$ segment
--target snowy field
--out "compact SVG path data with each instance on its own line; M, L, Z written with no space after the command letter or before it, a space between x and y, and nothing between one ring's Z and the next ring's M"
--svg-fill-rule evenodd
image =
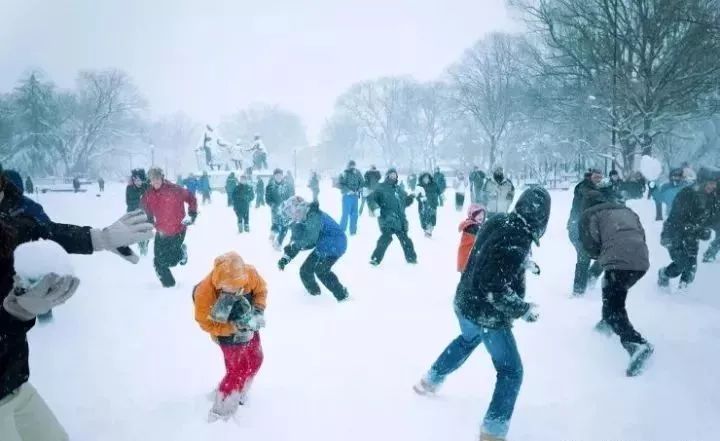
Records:
M281 273L275 265L280 255L268 245L269 208L251 211L251 235L237 235L233 212L226 206L225 196L216 193L212 205L201 206L197 224L188 232L189 264L174 270L178 286L163 290L155 276L150 255L134 267L113 254L72 257L82 286L70 302L55 311L55 323L36 327L30 332L32 381L50 404L74 441L158 440L191 441L214 439L299 441L350 441L407 440L418 441L475 440L494 386L494 369L482 346L433 399L417 396L411 388L448 342L459 334L451 303L459 276L456 272L457 225L465 215L446 205L441 211L434 239L422 238L415 204L407 210L420 264L406 265L398 242L392 244L382 265L375 269L367 263L379 233L375 219L362 216L359 235L351 239L348 253L335 268L354 300L338 305L329 293L317 298L307 296L297 276L303 253ZM599 287L580 300L570 298L575 257L565 229L572 194L554 191L551 224L534 256L542 269L541 277L528 275L528 299L540 304L541 319L532 325L518 320L515 330L526 373L509 434L511 440L596 441L717 441L720 431L720 295L718 265L701 264L696 283L685 295L665 295L656 288L656 270L668 262L667 253L659 246L660 223L654 222L654 206L646 200L631 203L642 217L649 238L652 268L631 293L628 305L631 320L656 348L655 356L643 377L625 378L627 355L618 342L592 331L601 311ZM208 396L224 372L220 350L194 321L191 290L210 270L215 256L233 249L257 267L269 285L267 328L261 333L266 360L251 390L250 401L231 422L207 424ZM97 226L107 226L124 212L124 187L117 184L99 198L93 193L40 195L40 201L55 221ZM322 208L339 218L340 195L327 187L321 195Z

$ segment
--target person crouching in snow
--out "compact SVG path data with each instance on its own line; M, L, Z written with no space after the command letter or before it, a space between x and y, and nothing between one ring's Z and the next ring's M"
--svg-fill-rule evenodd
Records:
M550 214L551 199L549 193L541 187L534 186L525 191L510 214L500 214L488 220L478 234L467 265L457 288L454 304L460 327L460 335L448 345L414 389L420 395L434 394L449 375L460 367L480 344L484 343L498 374L495 389L481 428L480 441L503 441L506 437L523 376L523 367L512 330L512 324L518 317L532 323L538 319L537 306L525 301L525 274L532 243L538 244L546 229Z
M485 221L486 215L486 211L485 207L479 204L471 204L468 210L468 217L460 224L459 229L461 236L458 252L457 266L458 272L462 273L465 269L478 232Z
M229 252L216 258L212 272L195 287L193 295L195 307L195 319L203 330L209 333L221 348L225 360L226 373L219 385L215 395L213 406L209 413L209 421L228 420L245 401L250 384L260 368L263 361L263 354L258 330L265 325L263 313L266 305L267 290L265 282L254 267L246 264L236 252Z
M321 291L316 280L316 276L340 303L348 298L348 291L339 281L337 277L332 271L332 267L344 254L347 248L347 238L341 226L327 214L321 211L317 202L309 203L305 201L300 197L294 197L287 201L285 208L286 216L292 221L292 236L290 244L284 248L285 255L278 261L278 268L282 271L293 258L302 250L313 250L300 268L300 276L302 282L310 295L320 295Z

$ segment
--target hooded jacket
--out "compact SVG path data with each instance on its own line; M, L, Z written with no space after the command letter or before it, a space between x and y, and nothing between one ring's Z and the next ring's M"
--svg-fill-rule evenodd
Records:
M314 249L316 254L321 257L340 257L347 251L347 239L345 234L336 221L327 214L321 211L317 202L312 202L309 206L307 213L302 221L292 224L292 235L290 244L285 247L284 252L287 257L294 258L300 251Z
M0 188L4 188L4 196L0 203L0 211L13 216L24 214L29 216L40 222L50 222L50 219L45 212L42 206L33 200L24 195L24 187L22 179L17 171L11 170L6 170L3 172L6 185L0 185Z
M712 197L703 193L695 186L689 186L680 191L674 201L672 209L663 225L663 230L661 234L661 243L667 246L680 246L697 250L699 241L706 235L706 229L710 227L710 218L712 210Z
M421 201L422 205L426 205L432 209L436 209L438 207L440 200L440 192L438 187L434 180L433 176L429 173L424 173L420 175L417 185L423 189L424 196ZM428 178L428 182L425 184L425 178Z
M245 297L257 311L264 311L266 306L267 290L265 282L254 267L245 263L241 257L235 252L229 252L216 258L214 262L214 267L210 274L194 288L193 295L195 310L195 319L203 330L207 332L221 344L234 344L238 342L234 339L237 329L233 323L220 323L212 320L211 313L213 307L219 298L221 292L238 293L243 292Z
M388 179L388 175L394 172L391 168L388 172L384 181L368 198L371 202L376 204L380 209L380 214L378 221L381 231L394 232L408 232L408 221L404 210L413 203L414 197L408 195L397 182Z
M584 211L580 226L580 235L585 250L591 258L596 259L604 270L640 271L645 273L649 268L649 256L645 233L640 220L636 213L629 208L619 203L600 201L600 202Z
M539 238L545 233L550 213L551 201L549 193L538 185L527 189L520 197L513 212L509 214L503 214L490 218L479 231L470 255L467 266L461 277L455 296L455 306L459 314L480 326L490 328L502 328L511 326L512 322L526 313L530 306L525 300L525 262L529 255L533 241L539 244Z

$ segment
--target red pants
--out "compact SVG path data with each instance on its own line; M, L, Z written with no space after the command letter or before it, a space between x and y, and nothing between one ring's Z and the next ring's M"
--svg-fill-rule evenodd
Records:
M224 358L226 369L226 374L220 384L218 390L225 397L235 392L241 393L247 384L252 380L259 370L263 361L263 354L259 334L257 331L251 341L246 344L238 345L220 345Z

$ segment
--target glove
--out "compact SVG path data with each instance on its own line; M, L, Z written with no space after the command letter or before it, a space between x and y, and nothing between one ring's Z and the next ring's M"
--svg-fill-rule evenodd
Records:
M260 329L265 327L266 325L263 311L259 310L255 310L252 317L249 319L245 325L246 326L254 331L258 331Z
M196 220L197 216L197 213L190 213L184 220L183 218L182 224L185 226L189 226L194 224Z
M148 222L146 214L141 210L137 210L126 214L113 224L101 230L97 229L90 230L92 244L94 251L100 251L107 250L119 255L127 260L136 264L139 259L131 250L122 248L152 238L153 232L153 226Z
M541 271L539 266L535 261L528 259L525 266L528 271L535 275L540 275Z
M76 291L79 285L79 279L73 276L59 276L53 272L44 276L39 282L28 288L17 287L19 279L16 278L16 288L4 299L3 304L4 309L11 315L23 321L29 321L41 314L45 314L55 307L65 303Z
M278 267L280 271L284 271L285 267L289 264L290 260L291 259L287 256L283 256L278 262Z
M532 323L532 322L536 322L538 320L539 316L538 306L534 303L530 303L527 311L521 318L527 322Z

